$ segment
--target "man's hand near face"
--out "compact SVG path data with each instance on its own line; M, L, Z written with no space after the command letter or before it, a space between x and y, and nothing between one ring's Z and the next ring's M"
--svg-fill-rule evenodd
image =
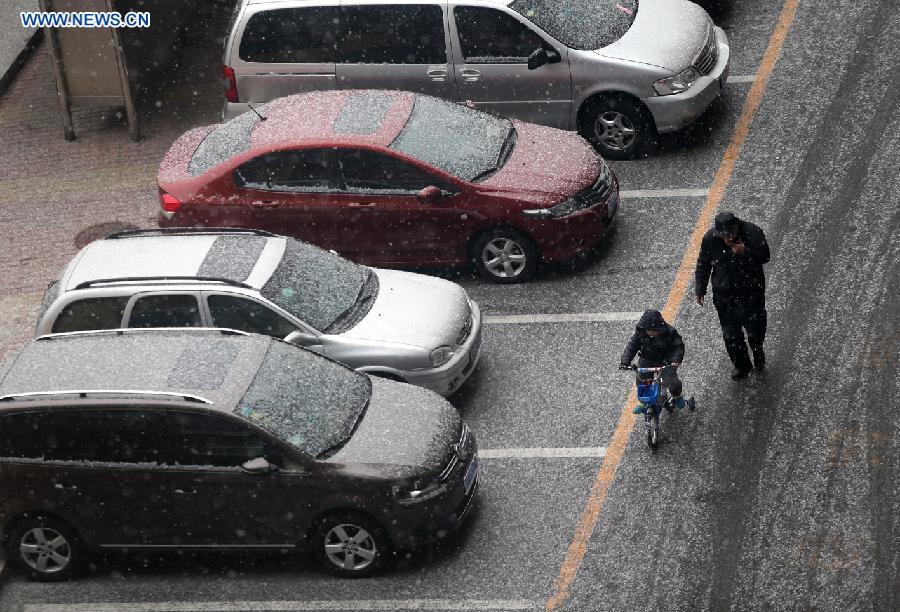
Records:
M729 246L736 255L744 255L747 249L743 242L740 241L736 236L735 238L725 240L726 244Z

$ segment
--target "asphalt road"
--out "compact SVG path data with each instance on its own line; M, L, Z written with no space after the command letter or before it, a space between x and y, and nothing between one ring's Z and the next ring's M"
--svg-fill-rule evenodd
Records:
M665 441L653 455L634 428L561 610L900 610L900 439L897 428L900 386L900 177L895 166L900 153L900 4L891 0L802 0L719 207L763 226L770 241L768 373L732 383L714 309L685 298L675 323L688 344L682 379L699 404L698 412L664 420ZM533 315L524 322L487 324L483 360L473 378L453 400L493 456L483 459L479 508L460 535L446 544L413 553L392 574L356 581L331 579L305 560L209 556L161 559L103 559L86 578L60 585L31 584L15 572L0 594L0 610L42 612L69 610L543 609L551 596L595 480L630 389L630 377L614 369L633 324L629 314L664 305L706 197L673 195L665 190L710 188L752 83L729 83L717 105L689 132L664 138L660 152L649 159L614 164L624 190L660 190L652 197L624 199L614 235L596 255L572 266L549 268L532 284L510 287L484 284L464 274L458 277L489 315ZM732 76L754 75L783 6L781 0L735 0L713 16L727 29L732 46ZM583 456L549 457L563 447ZM558 321L571 313L588 320Z

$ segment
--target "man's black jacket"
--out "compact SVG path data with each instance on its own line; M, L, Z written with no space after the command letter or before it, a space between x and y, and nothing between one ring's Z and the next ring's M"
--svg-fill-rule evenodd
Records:
M626 365L631 363L635 356L639 353L641 358L661 364L664 362L681 363L685 352L685 345L678 331L671 325L665 324L661 327L662 333L656 337L649 336L643 328L637 327L634 333L628 342L621 358L621 364Z
M746 252L739 256L711 229L703 236L695 271L695 294L704 297L711 273L714 298L726 301L765 296L765 278L763 266L770 258L770 252L763 230L754 224L746 221L739 221L737 235L746 247Z

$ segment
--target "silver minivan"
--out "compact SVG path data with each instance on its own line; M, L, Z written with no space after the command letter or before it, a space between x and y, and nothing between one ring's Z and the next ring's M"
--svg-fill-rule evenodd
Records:
M319 89L370 88L407 90L469 103L499 114L563 129L577 130L609 158L627 158L652 147L657 134L675 131L696 120L718 95L727 77L730 55L727 37L702 8L686 0L243 0L237 5L225 44L224 73L226 90L225 119L230 119L256 104L289 94Z

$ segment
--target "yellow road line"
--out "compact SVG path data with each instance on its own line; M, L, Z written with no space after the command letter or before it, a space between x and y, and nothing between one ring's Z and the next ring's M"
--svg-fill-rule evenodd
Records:
M756 78L744 104L731 140L717 171L704 206L699 215L688 246L684 254L662 313L668 321L674 320L686 293L702 239L712 220L715 212L724 195L751 124L767 86L768 80L780 55L783 43L794 20L799 0L786 0L756 74ZM633 389L624 406L604 459L593 485L566 556L554 585L554 591L546 603L546 611L559 609L567 600L609 490L622 459L635 419L630 408L637 402Z

